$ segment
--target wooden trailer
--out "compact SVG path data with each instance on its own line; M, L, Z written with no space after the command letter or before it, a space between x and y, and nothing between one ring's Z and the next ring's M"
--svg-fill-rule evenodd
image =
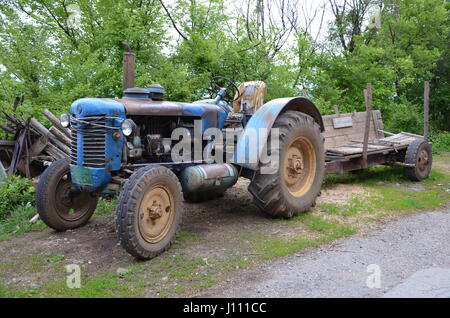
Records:
M345 114L340 114L336 106L336 114L323 116L325 128L324 132L326 153L326 172L338 174L350 171L360 170L372 166L383 165L400 166L404 167L407 177L414 181L419 181L427 177L431 171L432 161L432 155L431 146L426 137L405 132L394 134L384 131L380 110L371 110L371 89L370 84L365 92L366 102L366 112L357 112ZM428 106L426 100L425 104L425 136L427 136L428 123L427 112Z

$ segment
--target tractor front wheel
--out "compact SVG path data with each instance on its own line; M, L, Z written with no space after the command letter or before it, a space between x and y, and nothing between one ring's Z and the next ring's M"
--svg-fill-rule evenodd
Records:
M36 192L36 201L37 211L42 221L47 225L57 231L63 231L76 228L84 225L90 219L96 208L98 200L98 197L87 191L81 191L73 188L71 180L69 164L69 159L60 159L49 166L40 177Z
M182 216L182 203L183 199L181 186L177 177L172 171L164 167L159 166L157 167L145 167L140 169L133 174L127 182L120 196L117 211L117 230L119 239L122 246L125 250L138 259L150 259L155 257L169 248L181 226Z
M295 111L286 111L276 120L273 127L279 129L279 146L277 150L272 146L270 136L267 144L268 154L279 158L277 167L269 174L265 174L262 166L249 186L249 190L254 198L254 203L265 212L272 216L290 218L308 210L315 205L316 199L320 192L325 173L324 142L319 126L311 116Z

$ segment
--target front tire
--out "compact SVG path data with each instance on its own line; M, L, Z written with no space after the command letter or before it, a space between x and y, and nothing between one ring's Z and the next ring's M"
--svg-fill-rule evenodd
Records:
M295 111L286 111L276 120L272 128L279 128L279 150L271 149L270 136L268 142L268 154L279 153L279 163L274 174L263 174L260 167L248 189L254 198L254 203L265 212L272 216L290 218L308 210L315 205L316 199L320 192L324 177L325 167L324 142L319 126L311 116Z
M183 209L182 204L183 199L181 186L179 181L175 174L170 170L164 167L145 167L140 169L132 175L125 185L119 199L119 203L117 207L117 219L116 217L118 237L123 248L130 254L139 259L150 259L155 257L169 248L181 226Z
M42 221L48 226L57 231L63 231L80 227L87 223L96 209L98 197L89 192L83 191L75 191L72 187L69 164L70 164L70 159L60 159L49 166L40 177L36 192L36 199L37 211Z

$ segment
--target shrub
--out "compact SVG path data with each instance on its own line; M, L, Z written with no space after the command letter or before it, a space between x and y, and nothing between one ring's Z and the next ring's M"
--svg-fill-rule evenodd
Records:
M4 219L9 216L14 209L20 206L34 204L35 200L35 189L32 180L15 176L6 179L6 183L0 185L0 221Z
M423 117L419 111L414 110L413 106L407 102L403 102L394 105L391 109L383 114L383 119L387 119L385 123L386 125L386 130L390 131L394 133L404 132L408 132L423 135Z
M444 152L450 152L450 132L447 132L443 131L445 132L432 133L430 136L430 141L433 142L433 152L437 154Z

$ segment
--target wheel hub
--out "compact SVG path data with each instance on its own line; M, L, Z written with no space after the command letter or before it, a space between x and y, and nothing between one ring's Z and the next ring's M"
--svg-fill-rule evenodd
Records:
M296 178L301 174L304 167L303 160L301 156L299 158L297 155L293 154L289 159L288 157L288 166L286 167L288 171L289 177L294 178Z
M426 150L422 150L419 155L418 160L418 167L420 171L425 171L427 167L429 162L429 158L428 153Z
M173 203L173 198L169 190L162 185L152 187L143 198L139 212L139 217L138 221L139 229L145 241L152 243L156 243L162 239L166 235L170 228L170 225L173 220L173 215L172 211Z
M63 219L67 221L75 221L81 219L84 215L90 211L94 199L88 192L78 191L74 191L72 188L72 183L68 172L61 176L59 183L50 191L54 191L55 209L57 214Z
M297 197L302 195L308 191L313 182L316 168L315 155L311 142L306 137L299 137L291 143L287 150L284 162L284 176L285 184L291 194Z
M68 207L70 207L72 204L71 191L71 185L70 183L66 183L62 185L61 186L58 192L58 197L60 198L60 202L64 205Z

